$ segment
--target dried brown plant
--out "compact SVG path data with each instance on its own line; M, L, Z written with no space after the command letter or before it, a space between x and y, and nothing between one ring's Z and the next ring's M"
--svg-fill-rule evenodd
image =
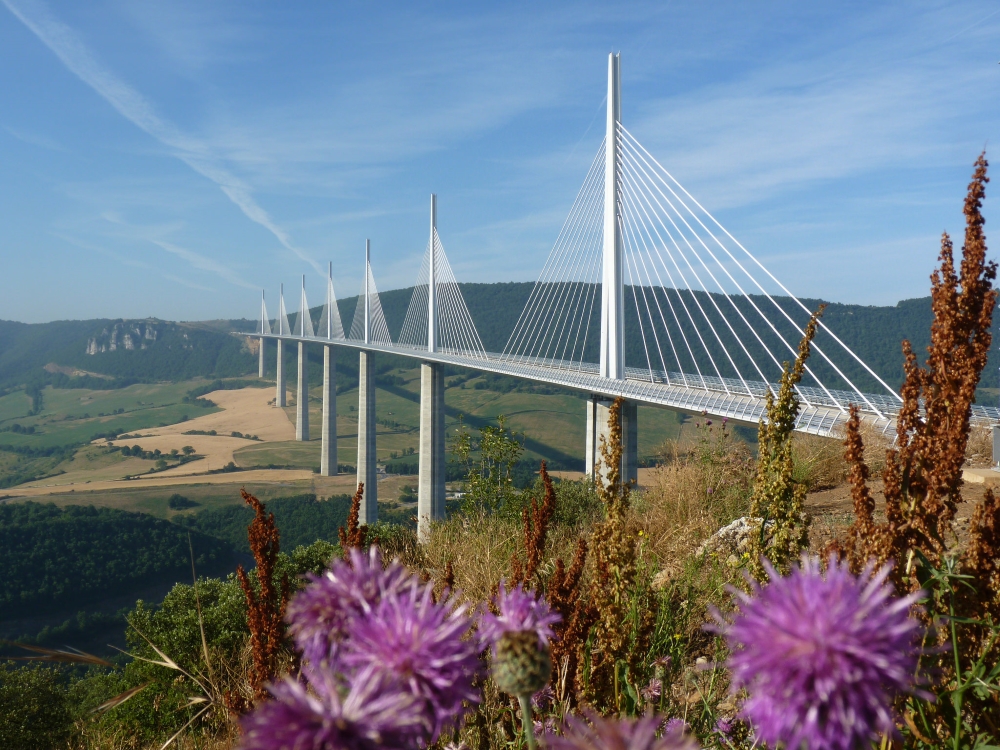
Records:
M991 465L993 451L992 426L984 424L971 424L965 453L966 465L983 467Z
M551 681L560 701L571 701L577 694L577 670L580 652L584 647L588 633L596 618L596 612L584 595L583 578L588 548L585 540L578 537L572 565L567 569L561 556L554 561L554 569L547 581L539 580L539 570L545 556L551 526L556 512L557 496L553 481L547 471L546 462L541 461L540 476L544 492L541 504L534 496L522 514L524 562L517 551L511 557L511 573L508 586L522 584L527 588L537 588L543 591L551 607L561 615L562 620L554 626L555 636L552 646L553 671Z
M975 581L975 586L963 589L966 598L962 609L965 616L979 620L990 618L995 622L1000 622L1000 500L991 489L987 489L983 501L976 505L970 524L968 544L961 559L960 570Z
M339 542L343 553L346 558L350 549L355 548L359 549L365 546L368 534L368 525L359 525L360 506L364 493L364 482L359 482L356 492L353 497L347 520L347 527L340 527L338 531Z
M247 616L253 660L250 678L255 700L259 702L267 697L265 685L276 677L279 653L284 645L286 634L284 617L289 597L289 583L287 574L282 577L280 589L274 587L274 571L280 548L279 533L273 516L255 496L241 489L241 497L256 513L248 529L248 541L256 564L257 582L255 587L242 565L238 566L236 574L247 601ZM233 696L231 708L247 710L253 707Z
M903 400L897 419L897 447L887 451L884 481L886 523L875 524L867 501L857 502L868 494L866 470L859 458L859 419L849 421L847 443L852 468L850 480L858 514L843 547L853 568L860 570L873 557L879 564L895 560L895 584L915 590L920 584L910 575L914 556L919 553L936 565L941 562L961 495L962 472L970 431L971 407L992 340L991 325L998 292L992 287L997 273L996 263L988 261L981 209L987 181L987 160L980 154L964 205L966 227L960 267L956 273L952 243L947 233L942 236L939 268L931 275L933 320L926 367L920 367L908 341L903 342L906 378L900 394Z
M846 442L856 519L840 548L856 571L873 559L879 564L894 561L893 578L898 588L914 590L929 584L927 620L938 647L925 656L936 687L942 691L941 700L924 705L920 730L943 743L951 737L959 747L962 727L997 732L1000 699L992 690L966 690L967 665L995 664L1000 655L994 627L1000 618L1000 503L989 489L973 513L967 549L956 559L954 520L961 497L962 471L969 448L971 407L992 340L992 316L997 300L995 263L987 261L981 209L987 181L987 161L980 154L964 205L966 227L960 267L956 272L952 244L947 234L942 237L939 268L931 275L933 319L926 367L920 367L908 342L903 342L906 378L901 393L903 401L897 420L897 447L887 451L884 471L885 523L875 523L857 410L852 410Z
M551 648L554 667L552 679L558 700L566 702L576 698L579 691L578 675L579 657L585 647L588 635L597 618L597 611L584 595L583 577L588 549L586 541L582 538L578 540L572 564L567 570L561 557L556 560L555 569L547 584L547 599L553 610L559 612L563 619L554 626L556 637Z
M636 540L628 530L627 516L630 505L631 482L622 482L621 472L622 452L621 410L624 400L619 396L609 410L609 439L601 438L601 453L604 472L598 472L597 491L605 509L606 518L594 527L591 544L594 567L590 589L590 601L597 615L591 634L593 642L590 654L589 674L583 682L585 700L607 712L620 711L619 662L625 662L635 680L643 669L642 657L648 650L653 624L653 611L650 587L639 578L636 556Z
M761 561L766 557L779 572L785 572L808 543L808 522L803 512L807 486L795 481L792 435L800 406L796 388L805 370L805 363L810 353L810 346L825 306L821 306L811 315L803 334L794 365L784 364L777 400L769 389L766 396L766 417L760 421L758 432L758 463L750 512L751 534L749 569L758 580L765 580L766 574Z
M512 558L511 567L512 571L510 585L524 584L527 588L535 578L544 555L549 528L556 511L556 493L550 476L547 471L546 462L542 461L540 465L540 476L544 489L544 497L540 506L536 498L532 497L529 506L523 509L522 517L525 555L524 565L516 554Z

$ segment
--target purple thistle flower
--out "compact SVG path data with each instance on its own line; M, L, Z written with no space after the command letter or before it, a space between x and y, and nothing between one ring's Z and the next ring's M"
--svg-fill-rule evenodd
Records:
M724 736L727 737L732 733L733 727L732 720L725 718L719 718L716 722L714 729L715 732Z
M644 700L651 703L657 701L662 696L663 684L661 679L654 677L649 682L640 692Z
M372 546L367 553L352 548L349 561L337 560L321 575L308 574L310 584L294 596L288 605L286 618L289 623L289 631L307 661L317 665L335 660L336 651L353 619L371 612L380 600L388 594L402 590L408 583L418 580L395 561L384 571L378 547Z
M489 644L495 646L503 634L509 632L535 631L538 636L540 648L546 647L555 634L550 626L561 621L561 614L551 611L545 597L538 597L532 593L524 591L520 584L509 592L506 591L505 582L501 581L495 603L501 614L496 615L488 611L484 612L479 621L479 633L484 645Z
M547 750L697 750L698 744L680 731L667 730L661 738L655 737L661 721L658 717L652 716L631 720L608 720L590 712L587 717L590 725L580 717L572 715L567 717L563 736L551 735L544 737Z
M261 704L256 711L242 720L244 735L240 745L241 750L298 750L302 748L349 750L388 750L392 748L416 748L427 732L426 719L420 702L406 693L382 690L380 682L369 671L358 674L346 696L342 699L336 690L324 690L318 694L308 692L303 684L287 679L270 687L274 699Z
M772 745L783 743L790 748L807 747L811 750L846 750L864 745L882 733L895 733L892 706L897 692L916 692L913 677L917 663L917 636L921 625L908 615L911 607L924 595L920 592L895 599L892 585L886 582L889 565L874 574L872 564L857 578L832 555L824 576L818 557L803 556L801 564L787 577L781 578L770 565L766 565L771 583L764 587L754 584L752 596L736 591L741 608L729 626L716 614L733 652L729 660L734 691L746 686L750 694L741 712L753 723L760 738Z
M554 691L550 685L546 685L531 697L531 705L534 710L540 712L546 712L552 706L555 701L556 696Z
M655 671L668 671L672 663L672 658L668 655L659 657L652 662Z
M674 717L667 720L663 725L665 734L669 735L673 734L678 735L682 735L689 730L688 724L682 719L678 717Z
M369 617L355 619L348 624L347 636L341 647L340 659L345 668L362 670L369 668L387 684L416 696L422 703L431 731L430 743L435 742L443 727L457 720L463 713L462 702L479 703L480 697L471 684L480 667L476 639L464 637L472 625L465 605L454 606L451 598L435 604L432 584L420 585L414 582L405 590L383 597L373 608Z
M557 719L553 716L548 716L543 719L533 719L533 726L534 734L536 738L542 738L544 743L546 736L555 734L557 727Z

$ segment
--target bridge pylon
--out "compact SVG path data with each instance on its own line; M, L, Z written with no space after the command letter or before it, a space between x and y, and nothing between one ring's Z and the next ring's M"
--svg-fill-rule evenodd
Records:
M259 341L258 360L258 377L261 379L265 378L266 374L265 345L266 340L265 335L270 333L270 328L267 315L264 290L262 288L261 305L261 324Z
M621 146L618 134L621 117L621 89L620 54L610 53L608 60L608 83L605 142L603 235L601 273L601 334L599 360L600 375L611 380L623 381L626 376L624 350L624 286L621 199ZM601 460L600 448L602 436L605 441L610 437L609 412L611 401L595 394L587 403L587 427L585 457L585 473L592 476L596 464ZM637 481L637 403L626 401L620 413L623 447L621 475L623 481Z
M444 395L444 367L440 362L426 361L421 363L421 386L418 493L418 541L425 542L429 539L430 522L445 518L445 418ZM438 316L437 306L438 276L436 244L436 195L432 193L430 204L430 228L429 251L427 352L433 354L437 352Z
M329 342L323 345L324 366L322 388L321 458L320 465L320 476L332 476L338 474L337 427L336 381L336 353ZM333 340L336 334L343 338L343 333L333 286L332 263L330 261L328 271L327 294L323 320L321 324L321 331L325 330L327 340Z
M358 418L357 483L364 483L363 496L359 514L359 523L370 524L377 521L377 499L376 402L373 355L371 351L362 348L359 354L359 397ZM370 281L372 277L370 258L370 240L366 240L365 255L365 278L362 298L358 302L363 305L363 328L361 332L364 344L372 344L372 291Z
M299 340L298 345L296 407L296 441L308 441L310 436L309 423L308 396L308 360L305 340ZM298 324L299 336L303 339L314 335L305 289L305 275L303 275Z
M284 341L279 337L276 346L276 394L275 405L278 407L285 407L287 402L286 395L286 388L284 358ZM287 318L283 296L283 283L279 288L279 304L278 335L287 335L291 333L286 327Z

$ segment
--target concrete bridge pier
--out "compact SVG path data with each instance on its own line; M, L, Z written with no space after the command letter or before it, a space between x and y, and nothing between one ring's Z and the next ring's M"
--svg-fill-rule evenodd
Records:
M308 384L308 365L305 342L299 341L298 346L298 380L296 400L296 441L309 441Z
M278 338L276 349L277 349L276 372L276 396L275 405L278 407L286 407L286 386L284 362L284 341Z
M324 345L324 371L322 391L321 463L320 470L321 476L335 476L338 472L337 435L336 372L336 353L331 345Z
M601 438L608 440L610 436L609 414L612 400L593 395L587 402L587 426L585 460L585 473L593 478L595 464L602 462L601 447ZM622 456L621 475L622 481L636 481L638 465L637 438L637 402L625 401L622 406L620 417L622 430Z
M259 368L258 377L262 379L266 376L265 344L266 340L264 337L260 337L259 342Z
M359 388L357 482L364 483L363 499L360 507L359 524L371 524L377 521L377 491L375 385L374 379L373 356L371 352L361 351L359 358Z
M429 539L430 522L445 519L445 421L444 398L444 364L424 362L421 366L421 384L418 499L418 541L425 542Z

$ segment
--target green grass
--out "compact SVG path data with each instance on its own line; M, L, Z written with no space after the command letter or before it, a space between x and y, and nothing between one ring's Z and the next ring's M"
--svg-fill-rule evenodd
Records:
M240 491L241 486L264 501L279 497L314 492L309 481L256 484L240 482L238 473L231 484L201 484L179 485L91 492L70 492L27 499L36 502L53 503L59 506L76 505L91 505L145 513L159 518L170 519L208 509L243 504ZM196 502L198 506L181 511L171 510L168 506L168 498L176 493ZM0 489L0 497L7 492Z
M494 422L499 413L505 415L510 428L526 436L525 457L534 460L545 458L563 465L583 460L586 423L586 410L584 396L567 393L549 394L513 391L506 393L475 389L476 378L463 387L446 389L446 433L450 441L454 437L460 414L473 432L484 424ZM393 452L403 454L409 447L417 451L419 444L419 367L395 370L391 373L405 380L403 385L376 387L376 417L378 421L397 423L396 427L378 424L378 460L388 460ZM684 418L676 412L642 405L639 410L639 458L652 458L665 440L679 438ZM240 466L284 465L310 469L318 464L318 450L314 445L290 444L250 446L236 453ZM337 394L339 463L351 464L355 461L357 426L357 388ZM310 438L318 440L322 417L320 387L310 388ZM294 424L296 418L295 406L288 406L285 411Z
M24 391L15 391L0 398L0 427L8 420L27 419L29 410L31 409L31 399L26 395Z
M35 433L30 435L0 431L0 446L23 446L37 448L87 443L97 434L112 432L130 432L180 422L184 416L192 418L216 411L181 401L188 390L206 381L199 379L180 383L138 384L117 390L61 389L45 388L43 392L43 409L39 415L27 416L28 398L20 391L0 398L0 428L18 424L24 427L35 427ZM117 409L124 409L124 413L114 414Z
M24 457L2 451L4 446L21 446L40 449L86 443L97 434L115 431L132 433L212 412L181 400L191 389L210 381L198 379L176 383L140 384L117 390L60 389L46 388L43 393L43 410L39 415L27 416L31 401L20 391L0 397L0 429L16 424L36 429L31 435L0 431L0 477L11 477L23 481L60 472L99 471L123 458L87 448L74 457ZM511 429L526 435L525 458L534 461L545 458L562 467L582 461L585 437L585 404L582 395L517 392L502 393L474 389L475 379L462 388L446 389L446 433L451 443L461 414L472 431L504 414ZM378 460L389 460L392 453L402 454L419 448L419 367L392 371L404 384L376 388L376 413L378 424ZM318 466L321 417L320 389L318 383L310 392L310 442L263 443L249 446L236 453L237 464L243 467L285 466L310 470ZM683 417L655 407L639 407L639 457L652 456L665 439L678 437ZM338 394L338 450L340 464L355 464L357 441L357 388ZM157 498L145 500L156 516L168 514ZM294 424L295 408L287 407L288 416ZM111 413L124 408L122 415Z

